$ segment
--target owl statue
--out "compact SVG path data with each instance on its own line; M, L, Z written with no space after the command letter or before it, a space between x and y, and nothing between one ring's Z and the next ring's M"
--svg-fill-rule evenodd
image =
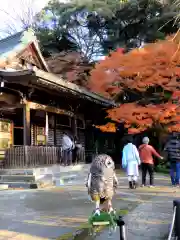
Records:
M86 185L88 189L88 193L93 201L95 202L95 213L96 215L100 215L100 211L103 210L108 212L112 212L113 211L112 204L112 198L114 194L116 187L117 189L118 181L115 172L115 166L113 161L111 157L105 154L100 154L95 157L92 162L91 165L87 180ZM100 209L100 205L103 205L104 209Z

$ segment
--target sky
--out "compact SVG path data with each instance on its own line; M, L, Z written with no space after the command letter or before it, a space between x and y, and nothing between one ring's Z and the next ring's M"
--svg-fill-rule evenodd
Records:
M19 18L19 16L21 16L25 10L27 11L29 5L33 9L33 13L37 13L38 12L47 4L49 0L0 0L0 36L1 38L4 33L6 35L9 31L15 28L19 31L21 30L21 24Z
M22 30L22 22L20 19L22 15L22 19L26 14L27 10L29 9L33 10L33 14L29 15L34 15L40 11L49 1L50 0L0 0L0 39L1 39L13 34ZM62 2L66 2L69 0L58 0ZM98 61L99 57L100 56L98 56L94 58ZM86 43L86 38L84 40ZM83 46L82 41L81 44ZM25 18L28 19L30 18ZM86 53L86 48L85 51ZM102 58L101 56L100 59Z

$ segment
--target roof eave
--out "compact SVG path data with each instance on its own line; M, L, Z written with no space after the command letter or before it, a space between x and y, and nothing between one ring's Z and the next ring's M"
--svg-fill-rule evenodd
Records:
M0 55L0 59L3 59L5 62L5 59L10 59L15 57L19 55L30 45L32 45L36 52L38 56L38 58L44 70L48 72L50 71L48 66L43 57L39 47L38 41L35 35L28 41L23 42L23 40L24 34L28 31L23 31L25 32L20 32L14 35L9 37L1 40L1 41L5 41L7 39L7 41L17 35L21 33L20 39L18 44L14 46L14 48L7 52L3 53Z
M33 45L36 51L39 56L41 63L42 64L44 69L48 72L50 72L50 70L47 64L44 59L44 57L43 57L39 48L39 46L37 42L34 41L30 44L34 44Z
M41 70L33 69L35 70L19 70L11 71L0 69L0 76L6 79L7 78L16 77L20 76L23 77L33 75L37 78L45 80L47 82L49 82L49 84L55 84L59 86L77 94L82 94L90 100L93 100L106 107L114 107L116 106L115 102L112 101L104 98L100 96L97 94L90 92L83 88L73 83L65 81L61 78L60 77L55 75L55 74L48 73Z
M64 80L58 76L55 76L57 75L51 73L47 73L43 71L39 70L34 70L35 75L39 78L41 78L50 82L54 84L56 84L68 89L77 93L82 94L88 97L89 98L93 99L100 102L102 105L114 107L116 106L115 102L108 99L104 98L97 94L92 92L90 92L84 88L79 86L75 84Z
M0 69L0 76L5 77L21 76L24 76L29 75L33 73L33 70L19 70L11 71Z

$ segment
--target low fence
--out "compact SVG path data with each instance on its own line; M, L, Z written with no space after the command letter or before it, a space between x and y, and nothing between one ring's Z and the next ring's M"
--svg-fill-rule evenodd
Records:
M35 167L56 164L62 164L67 161L70 165L73 161L73 158L72 160L73 155L71 155L71 159L64 159L65 155L61 147L47 146L15 146L17 147L12 147L6 150L5 153L4 160L2 161L1 168L14 168ZM78 155L78 162L85 162L85 152L84 148L82 148Z

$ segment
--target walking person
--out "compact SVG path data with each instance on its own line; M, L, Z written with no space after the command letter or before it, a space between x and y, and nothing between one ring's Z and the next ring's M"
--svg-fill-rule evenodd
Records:
M153 187L154 185L154 164L153 155L161 159L163 159L163 157L158 154L156 150L155 150L153 146L149 145L149 141L150 141L148 137L144 137L142 141L143 143L144 144L140 145L139 150L140 157L142 164L141 163L142 169L142 186L143 188L146 184L146 178L147 172L149 173L150 181L150 187Z
M63 159L63 163L65 166L73 164L72 163L72 152L74 145L73 141L71 139L68 135L68 134L64 132L63 134L62 143Z
M128 137L126 143L126 144L123 149L122 154L122 167L125 168L126 168L129 184L129 188L131 189L135 189L137 186L138 179L139 175L139 171L138 167L140 164L140 160L139 153L136 147L133 143L133 139L132 137Z
M170 161L170 172L171 182L173 187L177 186L178 188L180 185L180 141L179 137L177 133L174 133L173 135L167 143L164 149L168 154L168 161Z

